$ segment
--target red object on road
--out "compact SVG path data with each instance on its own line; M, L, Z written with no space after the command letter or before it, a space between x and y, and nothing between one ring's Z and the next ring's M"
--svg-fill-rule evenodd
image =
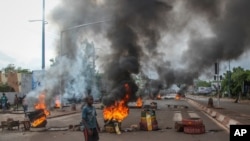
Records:
M199 118L185 118L187 119L182 119L182 124L185 126L196 126L203 125L203 121Z
M205 127L202 123L202 125L192 126L184 126L184 133L191 134L201 134L205 133Z

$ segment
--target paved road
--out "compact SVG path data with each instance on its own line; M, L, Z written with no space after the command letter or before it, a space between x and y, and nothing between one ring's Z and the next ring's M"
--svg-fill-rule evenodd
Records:
M219 104L218 105L218 100L217 98L213 98L215 108L212 108L212 110L216 111L239 122L242 124L245 124L250 125L250 101L248 100L242 101L238 103L234 103L234 100L232 99L227 99L223 98L219 100ZM195 96L189 95L188 97L200 103L205 106L207 106L208 101L208 97L200 96Z
M156 116L160 130L156 131L140 131L124 132L119 135L113 133L109 133L101 132L100 135L101 141L108 141L112 140L119 141L123 141L127 140L134 141L142 140L147 141L151 141L155 140L160 141L172 140L187 141L228 141L229 137L228 133L206 116L201 111L194 108L190 104L183 100L175 101L177 100L160 100L155 102L159 103L158 104L158 110L156 110ZM79 131L70 131L56 131L34 132L6 131L0 132L0 141L11 141L15 140L24 141L46 141L51 140L56 141L83 140L83 134ZM194 134L186 134L182 132L176 132L174 128L174 123L176 113L180 113L182 119L193 115L199 116L203 121L206 127L206 133L204 134L192 135ZM47 128L52 127L66 127L70 124L78 124L80 119L80 113L54 118L48 119ZM138 125L140 119L141 109L130 109L130 113L128 117L122 122L122 129L126 129L133 125ZM98 120L102 128L104 124L102 116L102 110L98 108ZM146 101L149 103L152 101ZM178 106L172 106L176 104ZM192 112L194 114L188 114ZM187 107L189 108L182 108Z

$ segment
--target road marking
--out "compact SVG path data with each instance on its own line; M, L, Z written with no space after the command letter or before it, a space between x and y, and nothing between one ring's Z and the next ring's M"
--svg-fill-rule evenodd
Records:
M200 118L200 116L196 113L195 113L192 111L188 111L188 115L192 118Z
M225 125L224 125L215 119L213 118L205 112L203 111L200 111L205 114L203 115L205 115L215 123L222 128L229 134L230 130L229 132L229 128L225 127Z

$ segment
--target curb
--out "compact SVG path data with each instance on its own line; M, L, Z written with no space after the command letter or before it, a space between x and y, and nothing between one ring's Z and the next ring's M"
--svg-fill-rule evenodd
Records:
M47 119L50 119L59 117L73 114L79 113L79 111L73 111L75 112L70 112L56 115L52 116L48 116Z
M203 111L213 118L215 119L224 126L228 129L230 129L230 125L239 125L242 124L238 121L222 114L216 111L211 108L209 108L205 106L204 105L197 102L191 99L186 99L187 102L194 106Z

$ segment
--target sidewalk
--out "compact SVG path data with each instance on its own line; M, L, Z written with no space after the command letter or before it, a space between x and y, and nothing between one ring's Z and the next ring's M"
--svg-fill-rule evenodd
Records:
M76 105L76 110L72 110L71 107L65 107L62 109L56 109L50 110L50 114L47 118L49 119L58 117L68 115L77 113L81 112L81 108L80 110L81 105L79 104L80 105ZM5 121L9 118L11 118L16 121L18 120L21 121L26 120L24 114L25 113L21 110L16 111L10 110L9 110L4 113L1 110L0 113L0 123L1 121Z
M207 105L208 102L203 100L205 99L204 97L200 99L195 96L189 96L186 98L187 102L188 102L199 109L203 111L209 115L223 125L228 129L230 128L230 125L240 125L238 124L250 125L250 101L248 100L240 101L240 103L234 103L234 101L233 99L223 98L220 99L221 106L220 107L216 107L216 100L214 97L214 107L212 108L208 108Z

